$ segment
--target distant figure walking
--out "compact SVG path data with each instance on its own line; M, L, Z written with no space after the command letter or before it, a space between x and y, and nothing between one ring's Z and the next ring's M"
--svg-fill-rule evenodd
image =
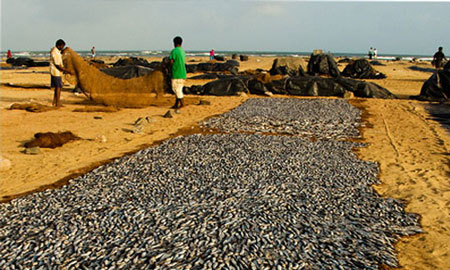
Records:
M215 55L215 53L214 49L211 49L210 54L210 60L213 60Z
M7 59L13 58L12 57L12 55L11 50L8 49L7 54Z
M373 53L373 49L374 48L370 47L368 54L369 59L372 59Z
M91 57L93 58L97 57L96 56L95 46L93 46L91 50Z
M52 48L50 52L50 64L51 84L51 88L55 88L53 101L52 105L58 108L61 107L60 99L60 95L62 87L62 79L61 77L63 73L72 73L65 69L63 64L61 52L62 52L65 46L65 42L61 39L56 41L55 47Z
M373 53L374 59L377 59L377 50L378 49L374 48Z
M443 67L444 61L446 58L443 52L443 48L441 47L439 47L437 52L434 54L432 62L432 65L434 65L436 69L439 69Z
M186 78L185 53L185 52L181 46L183 41L181 37L177 36L173 40L175 48L171 51L169 58L172 65L172 88L176 96L176 100L174 105L172 108L176 109L180 108L184 106L183 101L183 90L184 82Z

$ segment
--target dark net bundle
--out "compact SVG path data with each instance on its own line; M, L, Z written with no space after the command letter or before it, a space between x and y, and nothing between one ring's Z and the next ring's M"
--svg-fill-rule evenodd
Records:
M342 73L343 76L347 77L363 79L382 79L386 78L386 75L382 73L376 71L366 59L356 59L358 60L350 61L350 62L345 68Z
M423 85L421 89L420 95L410 97L412 98L425 101L450 101L450 61L445 64L443 70L437 70Z

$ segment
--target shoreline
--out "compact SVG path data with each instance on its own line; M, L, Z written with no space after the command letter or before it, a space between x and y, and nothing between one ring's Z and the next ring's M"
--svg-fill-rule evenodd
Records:
M151 57L161 57L169 56L171 50L98 50L96 59L107 58L117 58L136 57L140 58ZM246 55L250 57L288 57L309 58L312 52L291 52L269 51L215 51L216 55L224 56L230 60L233 54L240 55ZM379 60L392 61L412 61L415 59L419 62L431 62L433 58L432 55L410 54L400 53L402 54L383 53L376 58L370 59L373 61ZM12 54L13 57L28 57L39 60L46 59L49 57L49 51L17 51ZM368 59L367 53L335 52L325 52L332 54L336 59L345 58L364 58ZM205 57L209 58L209 50L186 50L186 57ZM91 54L90 50L82 50L77 51L82 57L91 58ZM2 59L6 59L7 51L1 51L0 55ZM396 60L398 58L401 60Z

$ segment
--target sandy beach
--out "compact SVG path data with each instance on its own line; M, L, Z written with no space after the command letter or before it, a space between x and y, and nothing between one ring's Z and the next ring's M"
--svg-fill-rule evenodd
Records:
M50 76L46 67L33 68L0 71L1 84L0 101L0 130L1 156L11 161L11 167L0 172L0 202L5 202L28 193L64 185L68 180L85 173L116 158L132 153L178 135L197 132L197 123L212 116L225 113L257 95L223 97L187 95L186 100L187 106L171 118L162 118L174 101L173 95L165 94L161 105L138 109L121 109L116 112L101 112L102 107L92 103L85 96L72 93L73 86L66 82L61 98L63 108L39 113L8 109L14 103L36 102L50 106L54 94L49 88ZM424 233L411 237L402 238L397 245L398 257L402 269L446 269L450 263L450 251L448 247L450 233L450 166L449 162L450 146L450 132L431 118L424 106L430 103L406 99L411 95L418 95L424 81L431 76L431 64L427 62L413 63L406 61L381 61L385 66L373 66L379 71L387 75L387 79L369 80L386 88L401 99L393 100L352 98L348 102L364 111L364 124L361 141L367 143L368 147L357 149L360 159L378 162L381 170L380 176L381 184L374 187L380 195L401 200L405 203L407 211L420 214ZM24 154L24 143L32 139L36 132L54 132L71 131L82 139L54 149L41 149L42 153L35 155ZM251 57L249 61L241 62L240 71L260 68L267 70L272 66L273 57ZM142 134L131 133L132 125L140 117L149 117L150 121ZM205 84L205 80L188 80L185 85ZM198 105L200 99L211 101L211 105ZM196 57L186 60L203 61L207 58ZM103 58L108 63L115 62L116 58ZM150 62L161 58L145 58ZM75 110L89 110L92 112L79 112ZM341 71L346 64L340 64ZM421 68L413 70L412 66Z

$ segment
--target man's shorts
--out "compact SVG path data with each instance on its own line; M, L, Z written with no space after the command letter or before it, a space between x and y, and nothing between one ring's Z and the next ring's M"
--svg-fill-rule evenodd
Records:
M55 76L51 76L51 87L58 88L62 88L63 84L62 86L62 78L60 77Z
M177 98L179 99L183 98L183 93L184 79L172 79L172 88Z

